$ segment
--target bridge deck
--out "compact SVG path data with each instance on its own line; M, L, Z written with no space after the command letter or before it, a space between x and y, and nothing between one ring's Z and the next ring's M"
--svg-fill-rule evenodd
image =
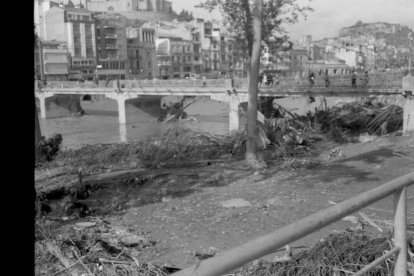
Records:
M224 79L210 80L209 78L203 86L202 80L137 80L101 81L96 84L92 82L82 83L71 81L50 81L45 84L35 83L36 92L40 86L42 92L47 92L59 94L88 94L127 93L142 95L173 95L204 96L221 93L239 93L244 94L248 93L248 84L247 79ZM402 75L372 75L368 84L365 84L365 80L358 78L356 89L351 86L351 75L330 76L330 83L329 87L325 87L325 81L321 78L317 79L314 85L311 86L307 80L299 80L292 78L286 78L280 79L279 83L275 83L268 85L264 84L260 86L258 92L260 96L304 96L308 95L337 96L344 96L353 97L375 95L400 94L402 91Z

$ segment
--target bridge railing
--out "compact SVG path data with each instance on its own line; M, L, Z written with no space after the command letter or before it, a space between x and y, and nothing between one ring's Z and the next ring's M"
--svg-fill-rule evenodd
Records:
M127 88L146 87L203 87L203 80L182 80L172 79L170 80L119 80L120 85ZM230 84L232 80L226 79L207 79L206 82L206 87L224 87Z
M260 237L234 248L224 252L219 255L200 262L195 265L174 273L173 276L218 276L223 275L248 263L271 253L278 249L331 224L363 208L388 196L393 195L394 199L394 247L381 257L369 264L353 275L360 276L395 254L394 275L403 276L407 275L407 198L407 187L414 184L414 172L410 173L357 196L342 202L268 234Z
M117 87L118 83L120 88L159 87L183 87L203 87L203 80L186 80L172 79L170 80L127 80L101 81L97 82L87 81L83 82L73 81L56 81L38 82L40 87L53 89L54 88L110 88ZM357 76L356 86L360 87L386 89L393 88L402 88L402 74L375 74L369 75L369 81L367 85L363 74ZM315 76L315 82L311 87L309 80L303 77L298 79L294 77L287 77L279 78L279 83L274 77L272 84L268 85L263 83L260 87L261 90L280 88L291 88L295 87L302 88L306 88L310 87L317 88L321 88L325 87L325 81L322 75ZM229 87L233 86L236 90L248 88L248 81L245 79L206 79L206 87ZM351 87L352 79L352 75L329 75L330 88L342 88Z

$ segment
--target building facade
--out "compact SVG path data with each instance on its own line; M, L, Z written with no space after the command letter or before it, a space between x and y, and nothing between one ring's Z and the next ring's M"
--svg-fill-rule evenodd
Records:
M127 36L128 40L127 45L128 57L127 66L128 78L133 79L151 79L158 76L157 56L155 42L155 30L152 28L127 28Z
M194 72L194 54L193 45L192 41L187 40L177 37L159 37L157 41L158 69L160 78L166 79L171 78L186 78L191 76Z
M126 65L127 59L127 38L124 18L105 14L98 14L95 16L96 32L97 58L98 69L96 71L97 77L102 80L107 78L112 79L125 79L128 73Z
M107 1L101 0L86 0L86 9L93 11L98 11L105 12L103 11L116 12L146 11L168 13L172 12L172 6L170 1L162 0L105 0Z
M64 42L66 43L69 54L69 62L70 66L69 73L69 79L92 79L94 76L96 65L95 22L93 13L84 9L78 8L64 8L55 6L45 12L44 18L45 26L45 32L44 34L45 40L54 40Z

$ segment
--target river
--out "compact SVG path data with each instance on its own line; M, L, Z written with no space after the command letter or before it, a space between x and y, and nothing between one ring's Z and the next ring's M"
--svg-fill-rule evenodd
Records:
M147 117L140 119L135 109L126 107L127 118L129 123L125 125L120 125L118 121L116 101L110 100L105 100L93 102L87 101L82 101L81 104L87 115L80 117L69 117L45 119L40 119L40 124L42 135L48 137L56 133L62 134L63 138L63 148L77 148L87 144L113 143L127 140L134 141L141 141L160 132L176 127L190 129L197 132L206 132L212 134L227 134L229 130L229 124L228 107L226 103L214 101L203 97L199 97L196 102L185 109L189 117L194 116L198 122L176 122L163 124L159 122L151 122ZM313 111L321 105L321 101L318 97L314 103L308 103L307 98L285 98L276 100L280 105L289 110L300 115L306 114L309 111ZM356 100L353 98L326 98L329 106L333 106L339 102ZM166 97L162 99L168 102L177 102L179 97ZM241 119L240 124L242 128L245 124L245 120Z

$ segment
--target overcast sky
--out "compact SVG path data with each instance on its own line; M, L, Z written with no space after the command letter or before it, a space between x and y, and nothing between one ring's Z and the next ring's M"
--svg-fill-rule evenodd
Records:
M414 0L310 0L297 0L300 5L309 5L314 8L314 12L309 13L306 22L302 17L298 23L287 27L291 39L296 40L302 36L310 34L315 39L336 36L340 28L352 25L359 20L366 22L378 22L399 23L414 28ZM218 10L210 13L203 9L197 9L193 7L203 1L201 0L171 0L174 11L179 12L183 9L193 11L193 16L206 19L220 19L220 14ZM76 5L80 0L72 0ZM83 4L86 1L82 0Z
M414 28L414 0L311 0L298 0L298 3L308 5L314 8L314 12L308 13L308 17L306 21L302 18L298 23L287 27L291 39L295 40L304 35L310 34L315 39L336 36L340 28L352 25L359 20L366 22L380 22L399 23ZM204 10L194 8L195 5L201 2L201 0L171 0L174 10L179 12L183 9L194 11L194 16L207 19L216 18L220 15L218 11L211 14Z

